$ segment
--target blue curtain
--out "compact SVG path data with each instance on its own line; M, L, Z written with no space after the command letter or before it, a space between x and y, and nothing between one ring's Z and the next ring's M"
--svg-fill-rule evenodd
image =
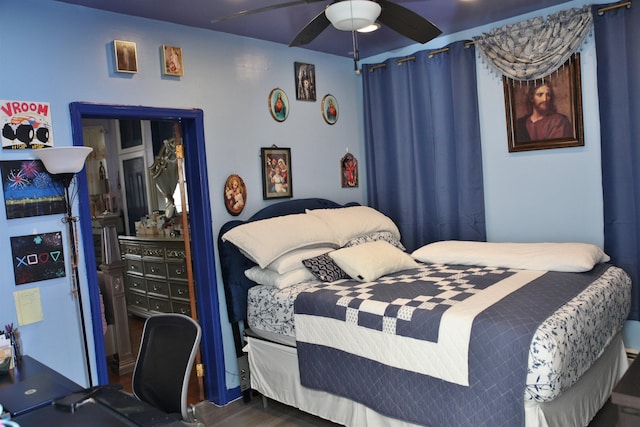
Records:
M432 55L427 51L417 52L414 58L401 61L391 59L382 64L364 66L363 72L367 177L369 204L392 218L399 227L404 245L411 251L430 242L444 240L486 240L481 149L477 94L475 49L461 41L448 46L448 51Z
M640 320L640 268L639 264L640 256L640 9L636 7L610 10L599 16L597 10L605 5L597 5L593 7L594 19L594 32L597 55L597 78L600 114L603 186L605 251L611 256L614 263L627 271L633 280L631 313L629 319Z

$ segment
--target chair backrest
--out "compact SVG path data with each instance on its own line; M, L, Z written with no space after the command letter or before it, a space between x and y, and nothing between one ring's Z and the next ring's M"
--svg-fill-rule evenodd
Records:
M136 362L132 379L132 391L136 397L167 413L180 414L183 420L189 421L187 399L189 382L194 361L201 338L201 329L198 323L189 317L181 314L157 314L149 317L145 323L140 348Z

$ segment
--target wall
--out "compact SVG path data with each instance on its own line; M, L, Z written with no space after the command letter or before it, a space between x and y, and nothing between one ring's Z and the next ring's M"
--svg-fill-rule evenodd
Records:
M361 84L349 59L230 35L126 16L45 0L5 0L0 3L0 16L9 17L3 25L0 47L5 56L0 71L1 99L50 102L52 111L54 141L57 146L71 145L69 103L76 101L161 107L202 109L204 114L208 177L211 192L214 240L221 225L232 218L223 206L223 185L229 174L238 173L247 185L248 199L242 218L271 203L262 200L260 148L275 145L292 149L293 194L296 198L320 196L343 202L365 202L365 181L356 189L340 188L339 161L347 149L358 158L364 160L361 108ZM42 295L44 321L21 327L25 351L81 383L85 382L82 360L82 345L75 305L69 294L69 281L68 277L23 285L19 289L39 287ZM10 237L65 229L59 215L7 220L4 209L0 209L0 244L6 247ZM10 255L4 250L0 259L0 271L8 272L0 283L0 323L17 322L13 296L15 289ZM316 64L317 102L295 101L293 65L295 61ZM133 75L114 73L112 43L114 39L137 42L139 72ZM163 43L183 47L185 74L182 78L161 76L160 47ZM269 92L278 86L289 95L290 116L282 124L272 119L267 106ZM235 356L231 332L228 326L224 331L227 385L231 388L238 386ZM319 103L328 92L338 99L340 115L336 125L327 125L321 117ZM0 151L0 160L33 159L31 152L10 152ZM221 296L220 315L224 326L228 324L224 300ZM359 169L362 176L366 173L363 160ZM86 296L86 277L81 277Z

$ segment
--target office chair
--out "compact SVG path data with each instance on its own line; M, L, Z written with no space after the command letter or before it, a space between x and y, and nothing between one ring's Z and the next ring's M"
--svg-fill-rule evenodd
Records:
M132 390L135 397L169 414L179 414L183 421L191 421L187 400L189 381L197 350L201 337L201 329L198 323L189 317L181 314L158 314L151 316L145 321L140 349L135 364L132 380Z

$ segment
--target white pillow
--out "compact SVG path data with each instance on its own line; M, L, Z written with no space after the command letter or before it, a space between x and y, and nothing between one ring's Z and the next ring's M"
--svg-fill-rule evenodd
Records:
M328 254L342 270L354 279L365 282L372 281L382 276L400 271L417 267L418 265L411 257L411 256L385 241L374 241L351 247L339 249Z
M288 272L295 269L304 267L302 262L304 259L313 258L331 251L335 249L335 247L331 247L323 246L324 247L296 249L279 257L265 267L281 274Z
M423 246L412 253L412 257L420 261L429 263L471 265L499 267L520 269L567 272L583 272L591 270L598 263L610 261L610 257L606 254L597 245L582 243L507 243L460 241L442 241Z
M245 271L246 277L255 282L261 285L265 285L274 286L281 289L305 282L318 281L314 274L304 267L290 271L284 274L280 274L272 270L266 269L262 269L258 266L255 266Z
M283 216L254 221L240 225L226 232L222 237L222 241L229 241L239 248L242 253L261 267L264 268L280 256L293 250L306 247L337 247L337 238L335 233L328 227L326 223L315 217L304 214L292 214Z
M337 234L339 247L341 247L354 238L380 231L387 231L392 233L400 241L400 233L394 222L389 218L380 212L370 207L364 206L350 206L352 207L306 210L307 214L318 218L322 220Z

